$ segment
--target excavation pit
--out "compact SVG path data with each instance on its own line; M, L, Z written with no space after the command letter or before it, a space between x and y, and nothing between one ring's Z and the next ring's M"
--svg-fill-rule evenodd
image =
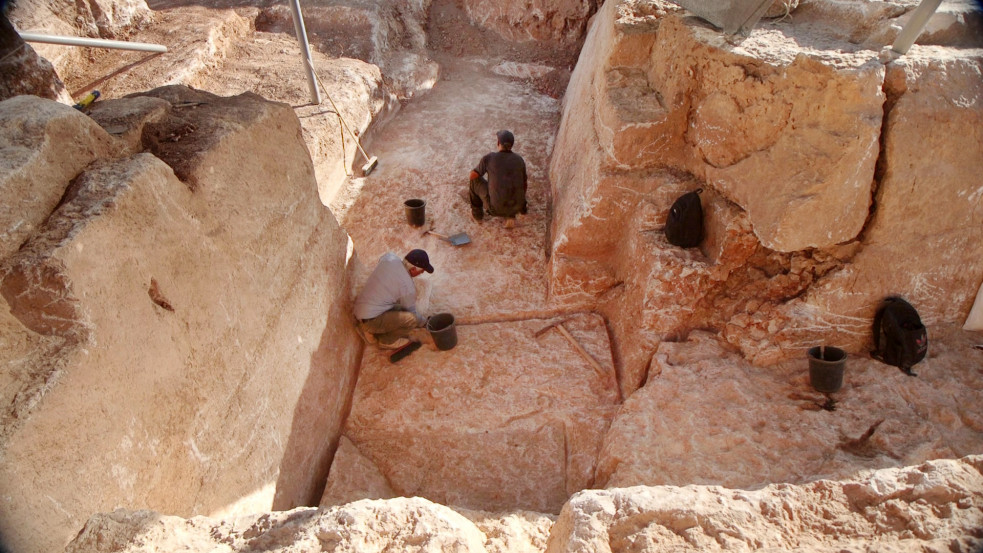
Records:
M571 493L591 487L600 444L618 406L610 347L603 317L587 313L563 322L572 336L608 371L599 375L563 335L551 332L536 339L535 332L553 321L540 319L458 326L461 342L451 351L438 351L426 346L397 365L389 364L383 351L366 350L355 391L352 410L342 433L352 447L341 446L335 458L321 506L340 504L359 499L392 496L420 496L440 503L490 511L518 509L557 513ZM350 466L364 467L359 472L378 474L376 480L353 482Z

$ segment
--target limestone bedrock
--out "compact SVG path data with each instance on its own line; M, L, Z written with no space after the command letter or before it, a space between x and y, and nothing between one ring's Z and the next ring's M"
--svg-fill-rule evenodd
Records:
M4 211L5 230L35 227L19 250L5 251L0 268L3 414L0 447L0 532L6 547L25 552L59 551L92 513L127 505L153 505L164 511L188 515L287 508L318 501L309 495L327 476L331 437L340 431L341 414L353 385L361 343L350 327L350 265L346 256L347 236L318 198L309 154L301 139L299 122L290 107L247 94L227 99L181 86L146 92L147 102L105 101L102 114L121 136L115 139L73 108L32 96L0 101L0 119L20 133L2 147L8 206L20 206L19 212ZM132 128L140 129L139 153L133 153ZM57 155L57 162L39 166L45 158Z
M983 192L978 177L983 157L983 44L978 7L958 2L939 11L923 40L906 55L884 64L879 55L910 6L891 2L870 11L852 3L810 2L789 18L762 22L749 36L728 38L667 2L622 1L604 3L593 22L566 95L550 173L555 210L551 225L550 294L560 303L603 310L615 330L623 390L628 394L644 382L648 358L661 339L677 339L698 328L717 330L756 364L768 365L802 355L807 348L824 342L858 353L871 347L870 324L879 302L886 296L901 295L914 304L928 325L964 322L983 279ZM700 247L685 252L666 243L660 231L672 202L684 192L702 187L707 238Z
M929 462L915 467L866 471L843 481L823 480L803 485L777 484L754 490L732 490L715 486L658 486L583 491L573 496L557 519L523 511L495 514L447 508L418 497L360 501L325 509L303 509L220 520L198 517L187 520L150 511L118 511L93 516L65 553L143 553L178 550L268 553L298 551L353 552L405 551L409 552L528 553L610 553L623 552L664 553L774 549L832 553L846 550L974 552L983 544L983 476L983 456L972 456L961 459Z

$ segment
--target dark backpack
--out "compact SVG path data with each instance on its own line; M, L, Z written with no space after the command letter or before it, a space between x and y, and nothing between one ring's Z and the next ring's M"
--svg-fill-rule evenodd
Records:
M667 239L672 244L684 248L697 247L703 241L703 212L699 194L704 190L700 189L684 194L673 203L668 214L664 231Z
M871 356L889 365L897 366L908 375L917 376L910 368L925 357L928 343L926 330L915 308L902 298L893 297L886 299L876 313L873 324L873 334L875 349Z

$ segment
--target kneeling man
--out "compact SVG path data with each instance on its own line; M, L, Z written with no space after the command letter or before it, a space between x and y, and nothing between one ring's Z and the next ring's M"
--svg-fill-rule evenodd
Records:
M380 260L355 300L354 313L359 325L359 329L367 341L374 343L385 349L398 349L410 343L408 337L411 330L423 326L426 321L416 310L416 293L412 278L417 277L424 272L433 273L434 269L430 263L428 255L423 249L413 249L402 259L390 252L385 253Z

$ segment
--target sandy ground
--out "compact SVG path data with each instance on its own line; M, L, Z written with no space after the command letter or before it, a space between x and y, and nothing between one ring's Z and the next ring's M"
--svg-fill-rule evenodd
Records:
M546 312L546 235L550 213L547 162L559 117L559 102L524 83L494 74L488 60L472 58L450 58L442 60L443 76L431 92L406 106L377 136L369 153L379 158L379 166L366 178L354 179L330 207L349 232L361 261L371 269L380 255L389 250L401 255L412 248L423 248L430 254L435 273L419 278L429 280L431 312L452 312L461 322L527 318ZM504 229L504 219L489 217L479 224L473 221L465 198L468 174L484 154L496 149L496 131L509 128L516 136L515 152L523 156L527 165L529 215L520 218L515 229ZM408 225L404 205L406 199L426 200L426 222L422 229ZM465 231L473 242L457 248L433 235L423 235L423 229L430 228L444 236Z

